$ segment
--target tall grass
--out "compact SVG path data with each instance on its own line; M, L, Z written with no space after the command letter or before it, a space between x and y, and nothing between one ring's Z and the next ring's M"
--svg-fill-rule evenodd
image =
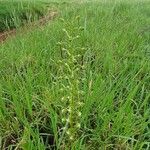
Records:
M22 2L14 1L0 1L0 32L5 31L9 29L10 29L14 28L19 27L24 24L28 22L30 22L38 19L43 16L46 12L46 7L43 3L39 2L36 3L32 2L28 2L20 1Z
M68 26L65 25L59 17L41 29L37 29L21 37L20 35L9 40L0 46L0 114L0 141L2 149L20 148L25 150L36 149L44 150L45 149L86 150L111 149L148 150L150 147L150 128L149 124L150 120L150 96L149 92L150 88L149 84L150 80L150 63L149 58L150 44L150 32L149 25L150 21L149 14L150 2L144 2L133 3L119 2L115 3L109 2L102 3L100 2L90 2L88 3L66 3L58 6L60 15L65 21ZM61 120L68 115L62 114L62 110L70 106L68 102L65 104L61 99L71 93L71 88L67 89L67 81L65 77L67 72L67 67L61 64L57 64L58 60L62 60L61 49L57 43L63 41L63 47L69 51L73 49L73 54L83 56L75 63L86 64L84 75L84 80L82 80L83 73L80 71L77 77L80 82L80 89L84 94L80 96L84 104L81 108L81 116L79 120L80 125L80 129L74 133L78 135L70 142L67 140L68 136L65 132L63 136L64 122ZM69 47L69 42L61 29L65 28L68 33L74 37L80 34L80 38L73 41ZM77 32L78 26L83 26L83 31ZM60 68L64 68L62 76L60 81ZM75 16L80 16L80 20L76 23ZM64 88L66 91L62 92L62 83L65 84ZM68 57L65 61L70 62ZM76 98L72 102L77 102Z

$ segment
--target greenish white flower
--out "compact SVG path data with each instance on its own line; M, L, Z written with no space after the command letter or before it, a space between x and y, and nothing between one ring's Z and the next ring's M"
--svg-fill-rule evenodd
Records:
M78 128L82 127L81 126L80 123L77 123L76 126Z
M70 140L74 140L74 137L72 136L70 136Z
M62 118L62 122L65 122L67 120L64 118Z
M66 132L69 136L71 134L69 130Z
M67 117L66 122L68 122L69 124L70 120L69 117L68 119Z
M63 97L60 99L63 101L66 99Z
M62 113L65 113L66 111L66 109L62 109Z
M78 112L78 116L80 117L81 116L81 112Z

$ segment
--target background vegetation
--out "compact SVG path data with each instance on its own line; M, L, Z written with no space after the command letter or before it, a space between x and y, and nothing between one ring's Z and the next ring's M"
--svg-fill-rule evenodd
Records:
M30 1L32 2L20 1L21 2L13 1L9 1L5 0L7 1L0 1L0 32L5 31L9 29L10 29L14 28L19 27L24 24L31 21L36 20L44 15L46 10L46 7L44 7L44 4L40 2L35 2L37 3Z

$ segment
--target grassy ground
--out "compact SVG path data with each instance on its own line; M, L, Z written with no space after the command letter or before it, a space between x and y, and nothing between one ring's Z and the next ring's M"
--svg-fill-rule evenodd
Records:
M10 29L18 27L26 23L31 21L36 20L45 14L46 10L46 9L43 3L37 2L38 3L30 2L25 2L19 1L21 2L15 1L0 1L0 32Z
M0 47L0 144L3 149L7 149L40 150L50 149L67 150L126 150L150 150L150 144L150 66L150 30L149 26L150 22L150 2L139 1L131 2L123 1L114 3L105 1L104 3L99 2L79 3L64 3L58 4L59 16L52 22L41 29L36 29L29 33L23 36L18 35L17 37L9 40Z

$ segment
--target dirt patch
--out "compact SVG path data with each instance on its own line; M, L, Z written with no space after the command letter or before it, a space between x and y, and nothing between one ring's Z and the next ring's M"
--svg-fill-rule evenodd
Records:
M16 29L13 29L13 30L2 32L0 34L0 42L2 42L6 40L7 38L8 37L16 34Z
M13 29L8 31L2 32L0 34L0 43L2 43L9 37L15 36L17 32L18 34L18 32L20 33L24 33L30 30L30 29L34 29L33 28L42 26L49 22L51 20L55 18L53 17L56 17L58 13L55 11L51 12L47 13L48 14L38 20L34 22L28 23L22 27L20 27L18 31L18 29Z

